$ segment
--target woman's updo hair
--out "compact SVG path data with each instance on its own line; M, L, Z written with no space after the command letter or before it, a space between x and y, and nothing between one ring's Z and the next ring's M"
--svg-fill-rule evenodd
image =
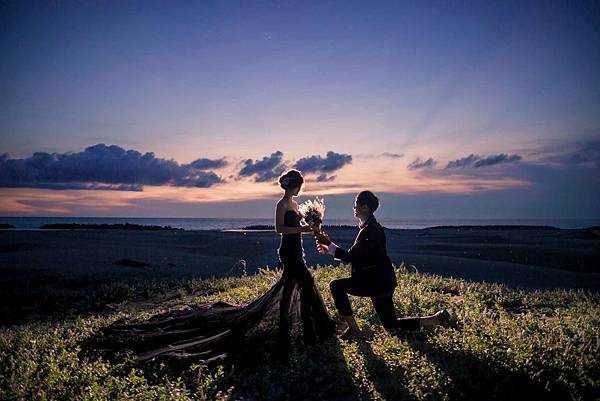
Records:
M281 188L285 190L302 186L304 180L302 174L297 170L292 169L283 174L279 177L279 181Z

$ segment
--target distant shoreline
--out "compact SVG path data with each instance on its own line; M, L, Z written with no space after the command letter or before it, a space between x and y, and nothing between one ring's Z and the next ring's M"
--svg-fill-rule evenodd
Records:
M130 228L147 230L146 226L153 226L165 228L180 229L187 231L206 231L239 230L253 231L260 230L273 230L273 218L170 218L154 217L150 218L104 217L30 217L0 216L0 225L4 225L4 229L13 230L40 230L43 225L45 229L111 229ZM506 228L514 229L520 226L530 229L534 228L545 229L555 228L560 229L593 229L600 226L600 218L558 219L446 219L390 218L378 217L379 222L386 228L391 230L450 229L471 229L488 227L495 230ZM354 229L358 226L355 218L327 218L325 222L325 229ZM63 226L76 224L80 226Z
M174 228L170 226L163 226L147 225L124 223L126 224L89 224L67 223L63 224L60 223L56 224L46 224L39 227L42 230L51 229L55 230L60 229L68 230L79 229L97 229L104 230L108 229L113 230L149 230L153 231L164 230L176 230L183 231L183 228Z
M154 225L125 223L107 224L102 223L98 224L64 223L44 224L38 227L24 228L18 228L11 224L4 224L0 223L0 229L15 230L125 230L134 230L167 231L171 230L176 231L217 231L234 232L247 231L262 232L275 230L274 225L252 225L220 229L211 228L203 229L186 229L178 227ZM528 225L518 224L512 225L508 224L488 225L443 225L420 228L387 228L384 223L384 228L391 230L573 230L596 231L600 231L600 226L593 226L577 228L562 228L549 225ZM340 225L323 225L324 229L346 230L351 229L356 229L358 225L351 225L344 224Z

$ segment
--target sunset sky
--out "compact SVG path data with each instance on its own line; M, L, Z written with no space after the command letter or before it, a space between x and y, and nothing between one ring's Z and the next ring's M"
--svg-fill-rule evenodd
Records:
M300 168L308 179L302 195L327 197L329 217L350 217L353 194L367 188L382 196L381 216L392 218L600 218L600 3L596 2L348 2L308 1L236 2L230 1L172 2L46 2L0 2L0 216L270 217L281 189L274 183L285 168Z

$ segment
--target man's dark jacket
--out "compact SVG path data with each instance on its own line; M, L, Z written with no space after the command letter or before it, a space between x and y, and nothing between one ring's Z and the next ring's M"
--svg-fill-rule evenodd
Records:
M372 214L365 222L358 234L353 245L347 251L338 247L335 252L335 258L352 264L352 272L351 276L352 280L356 280L365 290L374 295L385 293L394 289L397 285L395 273L391 261L387 254L386 241L385 233L383 227L378 223Z

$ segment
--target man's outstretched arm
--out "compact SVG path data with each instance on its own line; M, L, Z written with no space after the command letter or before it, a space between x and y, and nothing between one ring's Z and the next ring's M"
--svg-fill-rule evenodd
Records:
M333 256L337 259L341 260L346 263L350 263L352 258L350 252L341 248L331 241L328 235L324 232L315 233L318 248L320 253L328 253Z

